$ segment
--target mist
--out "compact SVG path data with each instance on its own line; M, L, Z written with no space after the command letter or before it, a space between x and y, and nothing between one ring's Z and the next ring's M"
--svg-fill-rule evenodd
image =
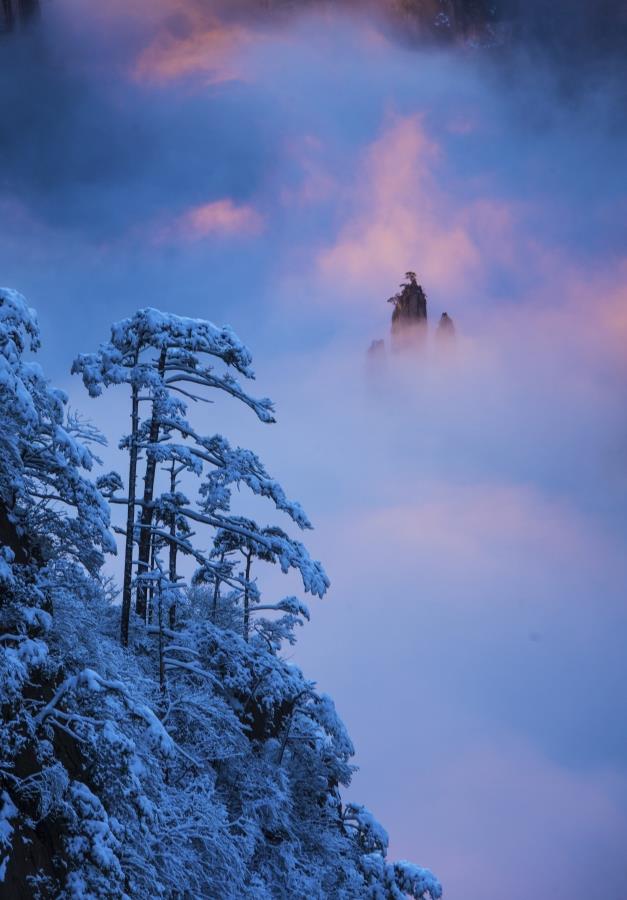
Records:
M317 526L310 544L332 579L329 597L311 604L313 621L301 634L293 658L335 698L358 749L354 793L387 824L392 852L434 869L451 899L587 897L593 884L613 898L624 892L627 779L625 554L627 337L624 164L626 147L621 64L611 47L600 62L596 38L584 52L590 77L575 76L571 53L547 51L540 6L530 6L517 44L496 51L419 41L367 3L262 16L255 4L119 3L86 12L82 4L63 0L44 8L41 29L0 50L1 282L22 291L39 313L45 343L40 358L50 376L110 437L106 463L123 467L115 449L123 421L112 400L90 401L69 374L72 357L107 338L110 323L145 305L230 324L254 352L258 393L276 399L279 423L263 427L220 404L203 425L257 451ZM390 297L407 269L415 270L428 296L430 334L422 350L395 356L389 344ZM586 27L581 3L553 39L580 47ZM434 340L435 324L445 310L455 319L456 339L444 348ZM374 338L386 339L386 351L378 367L367 366L366 349Z

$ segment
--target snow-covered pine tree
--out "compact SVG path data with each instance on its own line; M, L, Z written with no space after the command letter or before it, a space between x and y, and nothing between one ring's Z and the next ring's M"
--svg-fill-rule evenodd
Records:
M102 589L96 579L105 552L115 552L115 544L109 530L109 507L86 475L95 458L83 438L100 441L98 434L67 413L67 399L64 393L49 386L39 365L27 357L39 348L39 330L35 313L16 291L0 288L0 710L0 895L12 897L55 896L45 891L55 882L51 846L71 856L68 844L79 820L84 786L74 779L72 745L75 735L71 716L56 708L53 698L65 681L66 663L50 652L50 636L55 618L71 593L76 604Z
M279 562L284 571L291 567L300 569L305 589L322 597L329 583L320 564L311 561L304 547L278 528L258 529L254 523L229 514L231 485L246 484L254 493L271 498L276 508L286 513L301 529L311 527L299 504L288 501L280 485L270 477L258 458L250 451L231 447L221 435L205 437L198 433L187 419L187 401L205 401L212 390L223 391L250 407L263 422L274 422L272 403L268 399L256 400L246 393L228 370L232 366L249 379L254 377L250 354L229 329L219 329L211 323L147 309L113 326L111 341L93 354L80 354L72 370L81 374L90 393L97 396L104 387L126 381L131 385L132 433L120 443L130 451L128 496L122 499L110 494L112 501L125 503L128 507L121 632L123 643L127 644L132 580L132 560L135 507L139 506L137 576L138 614L146 619L146 597L151 577L150 562L155 539L169 541L172 561L175 547L196 557L206 575L215 569L217 579L222 573L219 566L177 533L176 522L190 522L231 534L234 541L247 542L257 555ZM201 501L197 508L187 502L183 494L171 489L157 498L153 496L158 463L169 465L171 473L186 469L197 475L209 470L201 488ZM146 469L143 500L136 499L134 482L140 450L146 451ZM222 374L203 361L203 354L220 358L228 369ZM141 422L137 410L143 399L151 403L150 419ZM248 611L251 584L245 573L241 576L244 604ZM163 522L170 522L167 534Z
M4 461L0 475L0 521L9 546L19 559L26 559L28 536L37 533L38 539L29 552L43 562L63 556L81 559L92 573L100 567L103 552L111 552L115 547L108 529L109 509L97 490L80 472L93 468L94 456L82 440L80 419L66 417L67 398L64 392L49 387L38 364L24 359L24 354L39 349L39 331L34 311L28 308L23 297L15 291L0 288L0 424L0 452Z
M75 359L72 371L80 374L91 395L98 396L106 386L128 384L131 392L131 432L121 442L129 451L128 487L124 577L122 601L121 634L122 644L127 645L131 604L136 507L139 507L136 611L141 616L146 616L147 576L149 571L151 551L151 529L154 513L153 496L157 462L157 454L162 428L179 420L183 405L176 402L173 395L199 400L203 399L201 389L218 389L231 394L250 406L263 421L273 421L270 401L257 401L247 395L230 373L216 374L212 365L202 362L206 358L216 358L249 379L253 377L250 355L229 328L218 329L210 322L167 314L148 308L139 311L132 317L113 325L109 342L102 344L95 353L81 354ZM138 502L136 494L137 468L141 448L146 452L143 499ZM150 418L142 422L140 418L141 402L150 404Z

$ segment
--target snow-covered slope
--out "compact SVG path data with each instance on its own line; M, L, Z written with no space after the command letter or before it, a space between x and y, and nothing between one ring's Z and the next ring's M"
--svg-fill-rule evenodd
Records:
M329 584L319 563L310 561L303 546L275 527L260 529L254 522L229 514L229 492L241 484L266 499L301 529L311 527L301 507L289 501L252 452L231 448L224 438L207 440L189 434L177 444L175 426L183 428L184 403L169 402L173 368L194 368L190 347L203 348L249 374L250 355L231 332L147 310L120 324L97 354L80 358L83 375L92 387L104 373L140 388L160 417L157 442L143 445L144 459L155 458L157 466L190 462L194 476L211 463L197 506L214 534L213 554L194 549L185 521L190 501L177 492L155 496L144 617L132 616L128 647L120 645L120 606L112 602L116 588L100 573L104 555L113 551L108 504L89 476L97 460L89 448L102 440L93 426L67 414L64 395L48 385L39 366L26 358L40 343L36 316L18 293L0 289L0 728L0 896L10 898L215 898L440 898L442 889L429 871L406 862L392 863L386 859L387 834L366 808L343 801L340 791L351 782L353 746L331 700L280 654L310 613L297 597L266 601L250 571L251 558L297 567L310 594L323 594ZM191 586L184 586L172 564L172 549L193 556L201 564ZM122 488L122 478L110 474L98 482L111 499ZM159 554L170 552L170 567L164 575ZM236 398L240 390L229 378L223 383ZM271 407L265 401L256 410L263 419ZM138 364L135 354L139 345L148 351ZM136 366L122 366L128 349ZM237 559L248 559L244 574L238 569Z

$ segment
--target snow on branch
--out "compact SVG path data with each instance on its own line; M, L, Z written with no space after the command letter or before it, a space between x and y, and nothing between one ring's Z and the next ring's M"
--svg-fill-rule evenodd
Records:
M105 679L92 669L86 667L78 674L67 678L59 687L51 700L40 711L34 718L35 725L41 725L48 716L52 714L58 704L68 691L81 689L96 692L107 690L113 691L119 694L131 714L145 722L150 740L165 756L172 756L177 746L165 729L155 713L145 704L134 701L129 694L121 681Z
M162 312L153 308L139 309L132 317L121 320L112 326L110 341L101 344L95 353L78 354L74 362L71 372L80 374L91 396L98 396L104 387L133 380L137 386L156 387L154 365L140 363L140 354L145 350L172 351L174 359L180 359L194 373L197 363L190 354L204 354L218 358L241 373L245 378L254 379L251 353L228 326L220 328L207 320L189 318ZM235 383L219 385L216 377L216 385L235 393L239 390Z
M330 582L320 562L312 560L303 544L288 537L280 528L267 528L260 532L254 532L238 524L237 519L216 515L199 513L192 509L186 508L179 512L193 520L241 536L262 547L275 556L285 574L291 567L299 570L305 591L322 598L330 586Z

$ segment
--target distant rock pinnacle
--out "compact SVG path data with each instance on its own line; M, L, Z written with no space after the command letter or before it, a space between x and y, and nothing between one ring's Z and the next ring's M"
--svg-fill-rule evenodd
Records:
M402 349L414 343L423 337L426 332L427 316L427 297L422 287L417 283L416 274L410 271L405 274L406 281L401 284L400 291L387 301L394 305L391 327L392 345L394 349Z
M436 334L438 338L448 339L454 337L455 333L455 328L453 320L448 314L447 312L443 312L439 321Z
M409 271L405 273L405 281L401 283L399 291L387 301L394 306L391 322L391 348L394 352L415 350L423 347L427 336L427 297L422 287L417 281L416 273ZM435 336L439 344L453 339L455 335L455 328L453 320L446 312L442 312L436 329ZM373 340L368 350L368 360L376 369L386 356L385 340Z

